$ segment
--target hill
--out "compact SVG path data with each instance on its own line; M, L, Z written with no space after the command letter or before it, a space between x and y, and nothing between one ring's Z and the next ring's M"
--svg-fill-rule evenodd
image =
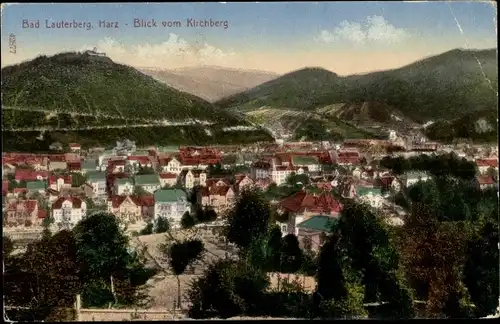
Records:
M363 102L355 102L344 104L334 112L334 116L342 120L350 122L358 126L381 126L394 127L398 128L408 126L416 126L416 124L406 117L399 111L383 102L377 101L367 101Z
M206 141L218 143L261 140L272 140L268 133L251 126L246 120L227 111L221 110L210 103L193 95L171 88L128 66L117 64L107 57L93 55L87 52L81 53L70 52L58 54L51 57L41 56L33 60L16 65L6 67L2 69L2 131L5 138L8 133L10 137L3 149L15 149L22 144L40 149L46 146L48 139L55 137L64 142L69 141L107 145L125 137L145 144L154 144L155 140L167 141L171 139L177 143L193 144ZM40 133L44 134L42 143L33 144Z
M157 80L163 82L167 85L176 89L193 94L208 101L212 102L233 94L239 93L275 78L279 76L278 74L254 70L232 69L214 66L202 66L200 67L194 67L171 70L166 70L151 68L139 68L140 71L151 76Z
M345 94L342 79L336 74L321 68L306 68L289 73L270 81L264 83L254 88L241 93L223 99L216 102L216 104L223 108L240 106L254 108L265 106L269 106L274 108L307 109L312 109L319 106L337 102L342 99Z
M307 68L292 72L242 93L225 98L215 103L224 108L231 108L242 111L256 109L263 106L279 109L313 110L324 106L341 103L382 102L388 104L416 122L424 122L430 119L447 119L473 111L497 109L498 74L496 49L490 50L454 50L416 62L398 69L359 75L340 77L334 73L320 68Z
M471 112L459 118L453 119L449 121L444 120L436 122L425 129L425 135L430 139L445 142L451 142L456 139L468 139L474 142L487 142L494 143L498 142L498 116L497 111L488 110Z

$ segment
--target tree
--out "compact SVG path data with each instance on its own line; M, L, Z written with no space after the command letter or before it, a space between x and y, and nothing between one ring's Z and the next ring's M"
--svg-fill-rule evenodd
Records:
M33 243L28 246L26 253L17 258L7 259L4 287L4 294L9 305L29 305L30 311L36 320L69 320L59 313L57 307L72 307L74 303L74 296L81 290L82 282L80 276L80 269L76 255L76 244L71 232L64 230L47 239Z
M283 238L280 252L281 256L281 272L286 273L296 273L301 268L303 261L304 257L297 238L294 234L288 234Z
M168 219L164 217L160 217L156 220L156 224L155 233L163 233L167 232L170 228L170 225Z
M491 222L489 222L484 225L479 234L471 239L468 244L467 251L467 258L464 271L464 282L468 289L472 301L476 307L475 312L476 316L483 317L495 313L499 297L499 293L498 289L499 285L498 268L499 261L498 238L498 226Z
M202 241L198 240L192 240L180 243L175 243L170 247L169 254L169 262L173 272L176 275L178 286L177 306L180 307L181 305L181 301L180 282L179 275L183 274L188 265L198 258L204 250L204 245Z
M140 230L139 234L142 235L148 235L153 234L153 230L154 226L152 222L148 222L144 228Z
M54 224L55 221L53 217L49 215L48 215L43 219L42 224L42 225L44 228L48 228L53 224Z
M79 173L73 172L72 174L71 172L72 182L72 187L79 187L85 184L86 182L86 177L83 175Z
M452 317L462 317L466 315L467 302L461 308L451 307L449 303L453 298L468 299L464 293L460 279L462 275L460 269L465 256L466 231L460 224L448 222L439 223L431 207L418 203L413 206L412 211L404 226L401 241L401 255L404 268L410 280L416 288L416 293L418 297L427 301L427 311L430 316L439 317L443 316Z
M194 227L196 224L196 222L192 215L191 215L189 211L186 211L183 215L181 219L181 227L184 229L188 229Z
M266 274L258 269L247 263L228 260L220 260L208 266L202 277L195 280L188 291L188 294L191 305L188 312L188 317L197 319L219 317L223 319L244 314L252 315L256 313L264 307L263 300L264 293L269 285L269 280Z
M156 172L152 167L147 167L139 166L139 168L137 172L138 175L153 174L157 173Z
M252 189L244 189L238 198L234 207L230 212L228 217L229 221L228 228L227 239L238 246L243 251L250 245L251 241L266 234L270 217L270 208L268 203L259 191Z
M126 271L134 261L133 257L128 251L128 237L120 226L117 220L112 214L104 213L96 213L84 219L77 224L73 230L77 246L77 255L82 265L82 274L85 281L96 281L109 282L108 286L114 298L116 303L119 297L115 290L114 283L115 279L126 280L128 274Z

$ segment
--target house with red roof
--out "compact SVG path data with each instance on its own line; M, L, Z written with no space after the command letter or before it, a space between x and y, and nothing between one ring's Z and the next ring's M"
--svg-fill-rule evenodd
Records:
M31 226L37 224L38 214L39 208L37 200L21 200L9 204L4 212L4 220L7 225L14 226Z
M50 175L48 179L49 188L60 192L63 187L71 187L72 185L72 176L70 175L64 175L66 176L60 175Z
M250 187L254 185L254 181L249 177L246 175L242 174L239 174L235 175L235 185L237 189L238 192L240 192L245 188L246 188Z
M109 173L120 173L125 172L126 161L123 159L117 159L115 160L109 160L107 166L106 171Z
M204 186L207 179L207 173L204 171L200 169L194 170L196 169L192 169L190 170L183 170L180 175L180 179L181 181L184 185L186 189L192 189L195 185L199 185Z
M201 202L203 206L211 207L218 213L222 212L230 208L235 201L235 193L231 186L225 185L215 185L211 187L203 187L200 192L201 196Z
M345 151L341 151L337 152L335 162L340 165L357 165L361 161L361 157L358 151L354 150L343 150Z
M50 154L49 156L48 154L49 166L49 171L60 170L65 170L67 169L67 165L66 158L64 154Z
M14 197L19 197L26 196L28 193L28 188L15 188L14 187L13 192Z
M78 173L82 173L82 162L80 161L68 161L67 163L68 171L71 172Z
M149 156L129 155L131 156L128 156L126 161L127 165L129 165L135 170L137 170L141 167L145 167L152 168L154 163L153 164L153 159Z
M479 185L482 190L490 188L494 188L497 184L497 182L489 175L479 175L477 178Z
M278 204L278 210L282 213L287 213L289 218L287 224L281 224L283 234L295 234L296 230L295 229L296 224L303 222L313 215L329 215L332 217L337 217L341 211L343 206L330 192L325 191L320 194L312 193L303 190L281 200Z
M81 149L81 145L76 143L70 143L69 146L70 151L73 152L79 152Z
M87 213L87 205L85 201L78 197L67 196L58 198L52 205L52 217L54 218L54 222L60 227L72 228L75 225L85 217Z
M491 168L498 170L498 159L496 158L483 158L481 159L476 159L475 162L478 168L478 170L480 174L484 174L487 173L488 169Z
M165 172L172 173L179 175L181 172L183 167L181 163L177 158L173 157L160 157L158 162L160 167L161 172Z
M142 211L141 202L137 196L129 195L125 196L115 196L108 198L108 212L116 216L121 222L135 224L143 221L142 215Z
M177 183L177 178L179 177L176 175L178 174L165 172L166 173L160 173L159 175L161 186L162 188L166 186L166 185L173 186Z
M17 168L15 174L15 179L17 182L26 181L26 182L31 181L40 181L48 179L49 173L46 171L36 171L28 169L21 169Z

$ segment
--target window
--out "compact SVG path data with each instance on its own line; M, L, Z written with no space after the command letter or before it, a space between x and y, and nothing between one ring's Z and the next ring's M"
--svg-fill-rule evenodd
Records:
M284 233L288 232L287 231L287 224L282 224L281 227L281 231Z

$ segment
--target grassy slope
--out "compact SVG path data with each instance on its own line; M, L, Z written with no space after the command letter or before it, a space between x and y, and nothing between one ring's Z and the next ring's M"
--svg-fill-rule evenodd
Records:
M340 77L324 69L308 68L292 72L248 91L221 100L216 103L224 108L233 108L244 107L248 109L266 106L277 108L312 110L323 106L342 102L346 103L370 101L383 102L399 110L402 114L418 122L442 118L447 119L473 111L497 109L497 96L494 90L498 87L498 78L496 50L469 51L454 50L409 65L398 69L368 74ZM482 67L478 65L477 59L481 62Z

